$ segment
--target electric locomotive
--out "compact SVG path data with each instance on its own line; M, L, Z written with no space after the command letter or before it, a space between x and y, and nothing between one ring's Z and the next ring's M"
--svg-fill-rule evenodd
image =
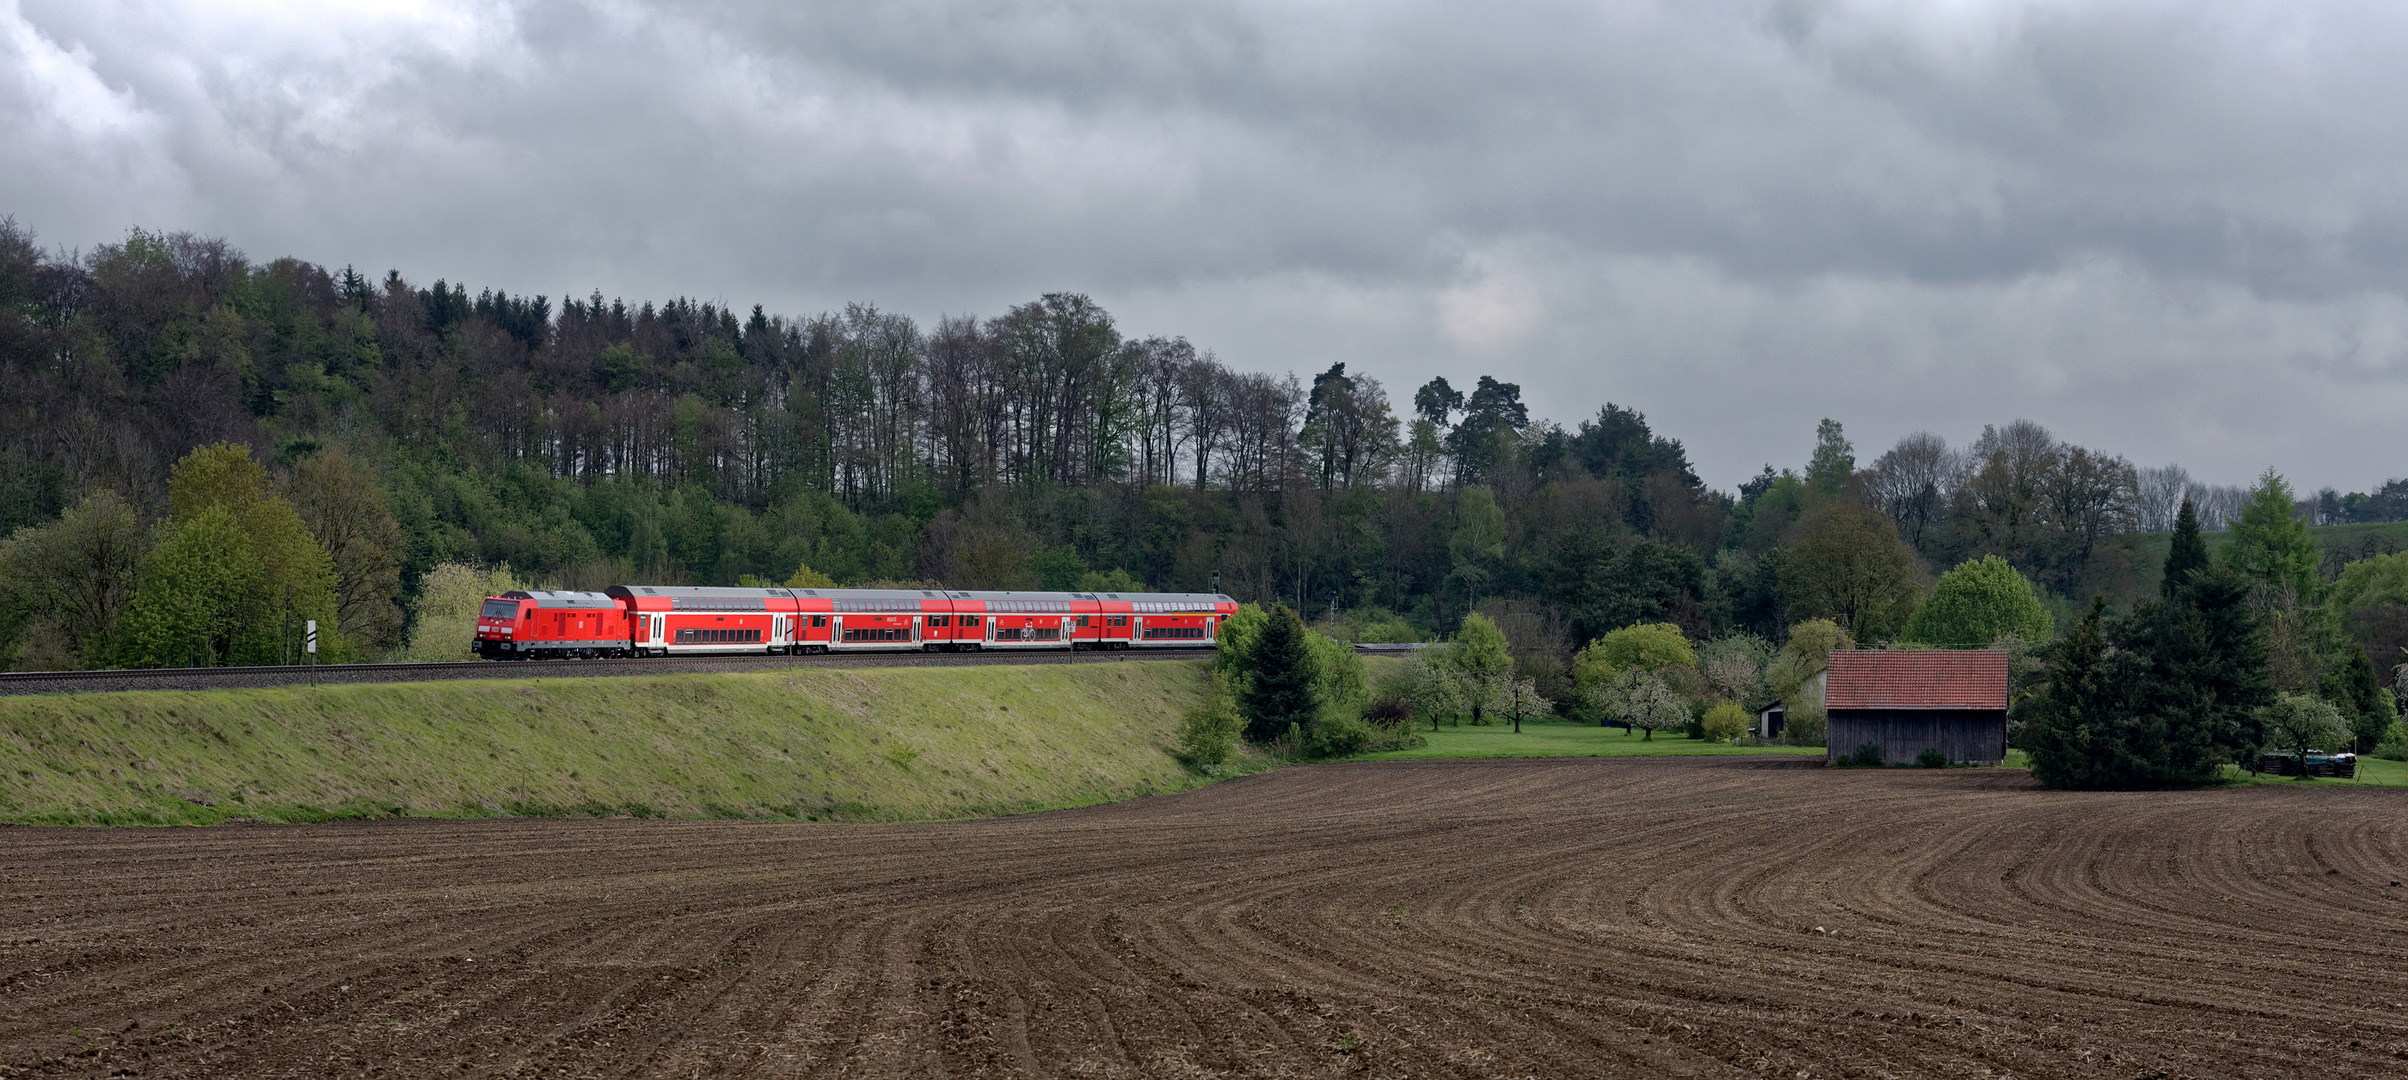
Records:
M587 659L630 655L631 632L626 611L610 596L600 593L563 591L519 590L486 599L481 610L471 651L486 659Z

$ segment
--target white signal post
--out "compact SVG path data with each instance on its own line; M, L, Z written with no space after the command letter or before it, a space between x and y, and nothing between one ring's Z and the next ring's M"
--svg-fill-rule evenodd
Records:
M315 686L314 675L314 661L317 650L318 637L317 622L313 619L306 620L305 637L305 652L308 656L308 661L310 668L311 685Z

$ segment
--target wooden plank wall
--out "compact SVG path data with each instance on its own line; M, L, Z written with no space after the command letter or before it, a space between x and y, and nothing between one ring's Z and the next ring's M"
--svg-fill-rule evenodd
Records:
M1853 753L1860 745L1870 742L1881 746L1885 765L1912 764L1923 749L1936 746L1954 762L2000 763L2004 760L2006 715L2004 710L1832 710L1827 716L1827 760L1837 760Z

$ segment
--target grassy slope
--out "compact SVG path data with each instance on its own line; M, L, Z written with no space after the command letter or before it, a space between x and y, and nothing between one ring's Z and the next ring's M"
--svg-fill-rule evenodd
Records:
M2346 552L2352 560L2366 555L2408 550L2408 522L2312 526L2310 531L2321 545L2328 549ZM2148 555L2141 573L2146 592L2154 594L2164 561L2170 550L2172 533L2148 533L2140 535L2140 542ZM2230 537L2229 531L2203 531L2202 536L2212 554L2221 554Z
M1443 725L1433 732L1425 726L1416 729L1426 746L1365 756L1370 759L1478 758L1589 756L1675 756L1779 753L1823 755L1823 748L1777 747L1742 747L1687 739L1676 733L1648 738L1625 734L1622 729L1555 721L1525 722L1518 736L1509 723L1478 727Z
M1195 661L835 671L792 669L775 673L444 682L201 692L149 692L0 698L0 820L27 823L207 823L233 818L288 821L343 816L485 816L509 813L626 813L695 816L928 819L1071 805L1187 787L1199 782L1167 753L1181 713L1201 692Z

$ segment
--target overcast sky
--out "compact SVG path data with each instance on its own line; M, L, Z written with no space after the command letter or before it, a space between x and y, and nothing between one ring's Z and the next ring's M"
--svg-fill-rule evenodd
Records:
M1430 375L1519 381L1536 415L1573 425L1609 400L1642 410L1724 489L1766 464L1803 465L1820 416L1842 420L1866 463L1905 433L1928 428L1958 443L2018 416L2143 465L2179 461L2205 482L2242 483L2272 465L2301 486L2363 490L2408 471L2408 107L2408 4L1673 0L1591 4L1111 2L531 3L0 0L0 208L51 245L91 247L136 226L223 236L245 251L526 293L697 298L805 315L858 299L919 316L991 314L1050 290L1091 293L1134 335L1183 334L1236 368L1310 374L1337 360L1382 379L1402 402Z

